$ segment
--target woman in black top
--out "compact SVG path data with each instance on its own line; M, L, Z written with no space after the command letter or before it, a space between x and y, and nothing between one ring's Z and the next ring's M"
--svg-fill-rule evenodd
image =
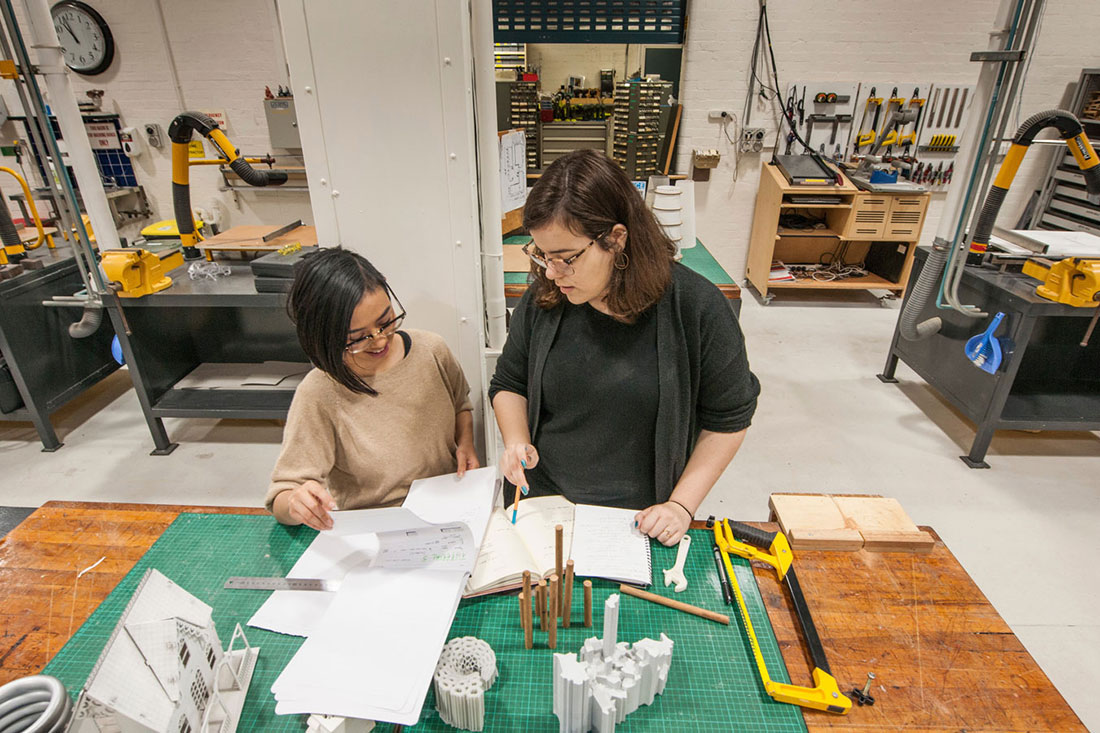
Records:
M679 541L698 507L740 447L754 411L760 384L749 369L740 328L729 304L713 284L672 260L675 251L621 167L600 153L584 149L555 160L534 186L525 205L524 222L534 241L524 248L532 261L532 283L513 314L508 338L490 385L490 395L505 447L500 466L505 478L534 495L560 493L572 501L640 509L636 517L640 531L670 546Z

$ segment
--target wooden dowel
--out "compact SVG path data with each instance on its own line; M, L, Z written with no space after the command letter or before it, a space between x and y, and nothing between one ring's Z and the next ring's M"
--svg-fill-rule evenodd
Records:
M560 581L563 577L563 525L559 524L555 526L555 572ZM555 616L555 620L562 615L561 597L560 593L557 602L553 608L553 612Z
M531 649L533 645L533 624L531 600L529 594L520 592L519 597L521 619L524 635L524 643L525 649Z
M547 628L547 585L545 579L540 579L537 587L536 596L537 601L536 606L536 610L539 616L539 629L544 632Z
M729 625L730 621L728 616L658 595L641 590L625 584L620 584L620 592L645 600L723 624Z
M564 628L570 628L572 597L572 593L574 581L574 561L571 559L567 562L563 584L563 616L562 616Z
M588 628L592 627L592 582L588 580L583 581L584 607L584 626Z
M530 571L523 571L523 577L522 592L526 595L529 600L532 598L531 587L531 575Z
M549 606L551 610L558 606L560 595L560 585L559 576L555 574L551 576L549 583ZM556 649L558 619L554 613L549 614L548 639L548 646L552 649Z

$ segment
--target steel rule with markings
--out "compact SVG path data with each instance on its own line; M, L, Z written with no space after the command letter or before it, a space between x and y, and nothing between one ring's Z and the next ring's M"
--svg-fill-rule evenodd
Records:
M269 590L338 591L340 586L340 581L336 580L289 578L281 577L258 577L236 576L228 578L223 587L227 589Z

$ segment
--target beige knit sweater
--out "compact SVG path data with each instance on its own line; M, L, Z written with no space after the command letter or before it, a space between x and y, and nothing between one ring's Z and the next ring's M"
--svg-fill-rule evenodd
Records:
M264 501L269 511L277 494L313 478L327 488L341 509L400 505L413 480L456 471L456 414L472 409L467 382L459 364L440 335L429 332L408 329L412 344L404 359L389 370L367 381L379 394L375 396L353 393L317 368L309 372L295 392L286 423L281 451ZM400 348L403 342L397 337L393 346Z

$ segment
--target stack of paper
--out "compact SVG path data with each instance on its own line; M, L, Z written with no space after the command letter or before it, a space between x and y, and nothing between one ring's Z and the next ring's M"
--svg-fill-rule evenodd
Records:
M338 592L276 591L248 623L270 630L309 637L272 687L279 714L317 713L409 724L417 722L434 667L450 628L465 583L483 539L496 493L496 469L488 468L468 472L461 481L452 474L414 482L402 507L334 513L334 530L320 533L287 576L342 580Z
M788 282L796 279L782 261L778 260L774 260L770 269L769 282Z

